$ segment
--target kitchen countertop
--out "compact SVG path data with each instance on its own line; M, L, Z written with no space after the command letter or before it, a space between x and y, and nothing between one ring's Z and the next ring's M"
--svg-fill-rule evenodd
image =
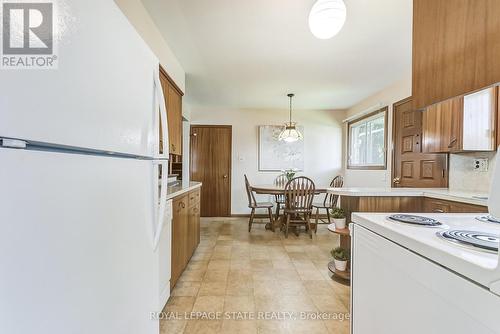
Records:
M363 197L424 197L458 202L476 205L487 206L487 200L488 194L462 191L456 191L445 188L359 188L348 187L344 188L328 188L326 192L342 196Z
M203 183L199 182L181 182L181 183L174 185L169 185L167 188L167 200L168 200L181 195L188 192L201 187Z

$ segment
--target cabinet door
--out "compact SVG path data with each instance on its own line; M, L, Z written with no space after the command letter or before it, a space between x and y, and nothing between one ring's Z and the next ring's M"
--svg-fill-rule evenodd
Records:
M190 259L198 245L199 223L199 204L196 205L189 208L189 212L188 235L188 239L186 245L188 256Z
M463 98L455 98L444 102L436 104L427 108L424 112L423 119L423 152L428 153L444 153L461 150L461 112L463 108Z
M167 112L169 135L170 151L169 149L170 154L182 155L182 97L175 87L170 83L169 84L167 94L167 98L168 102L167 107Z
M414 105L415 109L421 109L449 98L462 95L483 88L500 81L500 40L498 36L500 20L500 1L472 0L413 0L413 57L412 94L414 98Z
M187 257L185 245L187 240L188 230L188 195L176 197L173 201L173 209L172 232L172 253L171 288L172 288L182 273L187 263Z
M462 151L491 151L496 149L495 144L495 119L497 110L496 103L496 86L471 94L464 96L462 131Z

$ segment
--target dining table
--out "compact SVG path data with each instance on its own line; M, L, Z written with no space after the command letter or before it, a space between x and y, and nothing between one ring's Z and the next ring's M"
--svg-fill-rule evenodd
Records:
M285 195L285 185L267 184L260 184L251 186L252 190L257 194L276 195ZM315 194L319 195L320 194L326 194L328 186L321 186L315 188ZM271 223L267 223L265 226L266 229L272 229ZM280 217L276 217L273 223L275 225L279 218Z
M285 191L285 186L283 185L265 184L261 184L263 185L255 185L251 186L252 190L256 193L258 194L279 195L284 195ZM316 194L320 194L327 193L327 188L330 188L327 186L320 186L322 187L317 187L315 188L315 192Z

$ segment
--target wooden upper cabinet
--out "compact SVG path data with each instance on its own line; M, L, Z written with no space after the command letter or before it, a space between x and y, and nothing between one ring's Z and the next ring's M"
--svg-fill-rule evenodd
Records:
M430 106L424 111L423 124L423 151L430 153L462 152L471 151L492 151L496 149L495 126L497 111L497 88L493 87L460 97L455 98Z
M496 147L498 148L500 145L500 89L498 86L496 91L497 95L497 115L496 113L497 125L496 130L497 138Z
M463 103L463 99L459 98L455 98L447 101L430 106L423 112L423 140L422 151L426 153L445 153L459 150L461 137L459 134L460 132L460 116Z
M167 111L168 128L169 146L169 154L182 155L182 98L183 94L162 68L160 68L160 77L163 89Z
M500 39L498 35L500 28L500 0L413 0L413 73L412 94L415 109L422 109L442 101L487 87L500 81Z

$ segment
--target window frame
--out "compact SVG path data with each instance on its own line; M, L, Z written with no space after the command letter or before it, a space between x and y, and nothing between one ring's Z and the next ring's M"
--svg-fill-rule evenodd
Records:
M347 169L356 170L387 170L388 136L388 105L382 108L352 120L347 123ZM374 116L379 114L383 114L384 120L384 160L383 164L379 165L365 165L351 164L351 134L352 126Z

